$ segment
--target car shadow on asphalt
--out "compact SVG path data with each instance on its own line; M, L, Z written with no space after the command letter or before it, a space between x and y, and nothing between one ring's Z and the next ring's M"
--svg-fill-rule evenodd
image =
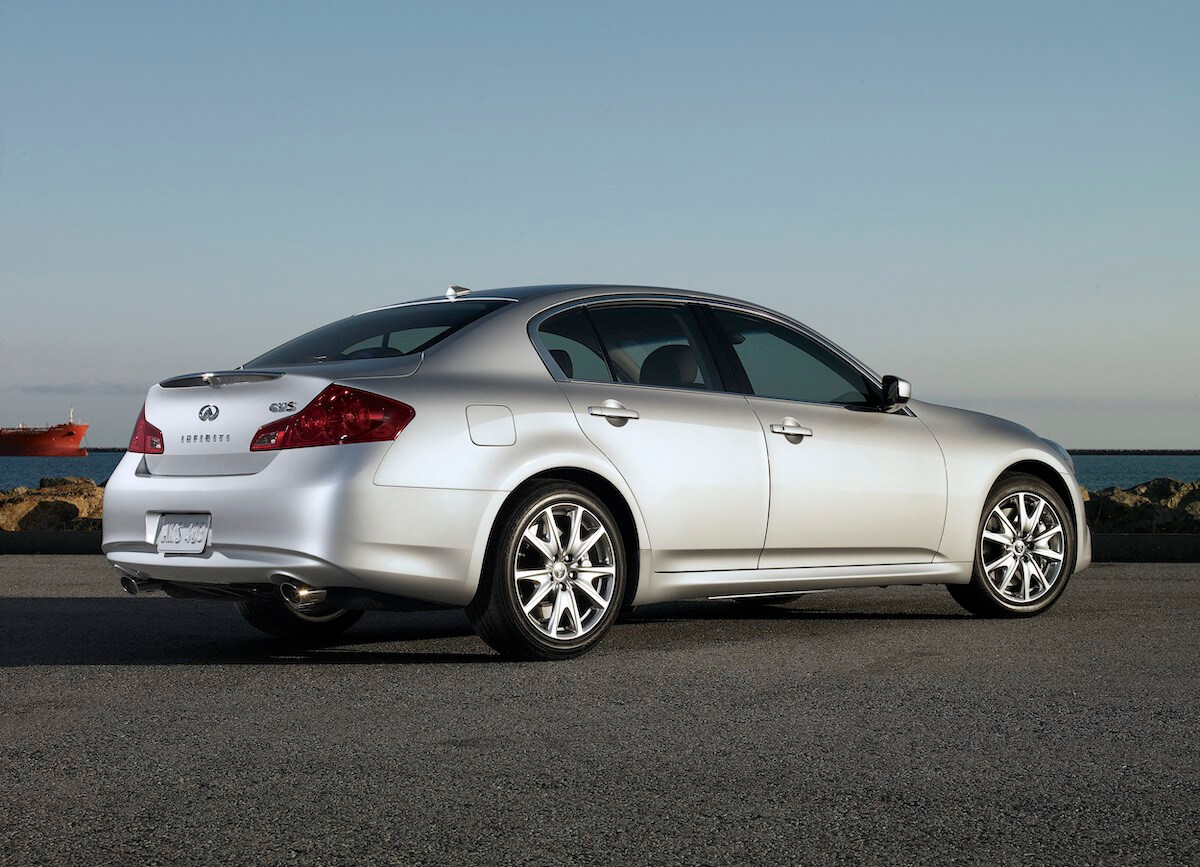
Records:
M462 610L439 610L411 613L371 612L335 641L321 646L299 646L258 634L229 603L169 599L0 597L0 668L48 665L270 665L472 664L505 662L475 635ZM854 606L852 610L819 610L799 603L757 606L722 602L671 603L643 607L622 615L620 623L626 626L695 623L696 641L708 641L709 624L734 621L779 622L961 619L967 616L926 601L923 605L911 599L881 610L865 610L876 606Z
M435 664L440 663L471 664L501 660L477 638L460 610L429 611L411 614L373 613L332 642L319 646L301 646L262 635L247 624L229 603L167 599L85 598L0 598L0 668L45 665L172 665Z

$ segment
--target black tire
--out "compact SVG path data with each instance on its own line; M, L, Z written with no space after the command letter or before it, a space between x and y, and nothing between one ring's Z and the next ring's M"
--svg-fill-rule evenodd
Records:
M476 595L465 611L478 636L504 657L528 660L551 660L571 658L590 650L603 639L621 609L627 583L627 560L619 525L606 505L587 489L567 481L549 480L533 485L509 505L500 517ZM607 606L601 610L575 591L574 571L559 576L543 598L548 600L568 591L574 601L574 620L577 636L551 637L544 628L557 632L557 626L538 625L540 611L557 610L549 600L535 607L528 616L523 609L515 575L518 559L530 556L525 530L549 509L566 509L579 505L608 535L588 552L585 566L563 567L611 569L611 578L598 578L600 595L608 594ZM569 516L552 513L559 534L563 534L562 520L571 520ZM559 611L559 625L567 611ZM534 564L530 571L540 569L542 564ZM531 587L530 601L538 588Z
M338 636L355 623L361 617L363 612L344 609L317 607L309 614L302 614L294 610L282 601L256 601L237 602L238 610L249 624L269 635L297 644L318 644L330 641Z
M1072 511L1056 491L1040 478L1031 475L1014 473L1001 477L987 499L980 519L976 535L974 568L970 584L946 585L952 597L965 609L975 615L989 617L1032 617L1050 608L1064 592L1073 570L1076 557L1076 534ZM990 548L997 543L985 542L983 535L997 506L1022 493L1036 495L1047 503L1061 527L1061 567L1045 592L1028 602L1014 599L1002 594L987 574L984 561L985 547ZM994 549L995 562L1010 555L1008 548L1001 546ZM1049 561L1041 560L1034 553L1023 555L1043 566ZM1021 559L1014 557L1018 574L1023 568ZM1036 582L1033 586L1044 586Z

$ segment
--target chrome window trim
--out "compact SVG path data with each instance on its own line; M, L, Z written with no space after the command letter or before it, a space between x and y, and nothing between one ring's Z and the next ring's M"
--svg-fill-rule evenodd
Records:
M539 326L549 318L576 308L624 302L658 302L721 308L762 318L792 329L830 351L853 367L878 388L882 390L882 377L854 356L806 325L783 314L751 304L732 300L663 293L659 294L604 294L586 298L577 298L544 308L532 316L527 323L527 332L533 346L556 382L599 382L594 380L577 380L566 376L539 339ZM827 406L853 410L858 408L842 404L826 403L756 395L751 392L742 392L726 387L718 389L693 389L614 382L607 384L645 388L664 389L694 393L709 393L726 394L817 406ZM890 415L916 415L906 406Z

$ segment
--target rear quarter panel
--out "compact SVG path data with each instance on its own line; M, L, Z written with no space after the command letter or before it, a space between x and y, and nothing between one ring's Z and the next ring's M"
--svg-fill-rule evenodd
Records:
M401 379L372 377L340 381L403 401L415 409L413 420L386 453L372 479L384 499L388 488L449 489L509 493L537 474L564 467L586 470L602 477L622 494L632 513L643 552L651 547L639 507L625 480L582 432L567 399L532 346L525 328L531 313L516 309L495 314L496 321L481 322L468 341L450 341L428 354L418 375ZM467 411L468 406L505 407L512 412L515 440L511 445L477 445L472 438ZM491 530L506 500L499 496L472 532L474 536L468 577L472 592L478 580ZM642 556L643 576L650 557ZM454 523L455 515L446 514L443 520Z

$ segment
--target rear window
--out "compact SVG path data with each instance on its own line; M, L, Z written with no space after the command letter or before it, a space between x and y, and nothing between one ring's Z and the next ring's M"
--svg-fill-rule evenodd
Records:
M463 327L504 305L504 301L461 301L437 302L399 307L359 314L324 326L292 340L246 363L245 367L264 367L405 356L424 351Z

